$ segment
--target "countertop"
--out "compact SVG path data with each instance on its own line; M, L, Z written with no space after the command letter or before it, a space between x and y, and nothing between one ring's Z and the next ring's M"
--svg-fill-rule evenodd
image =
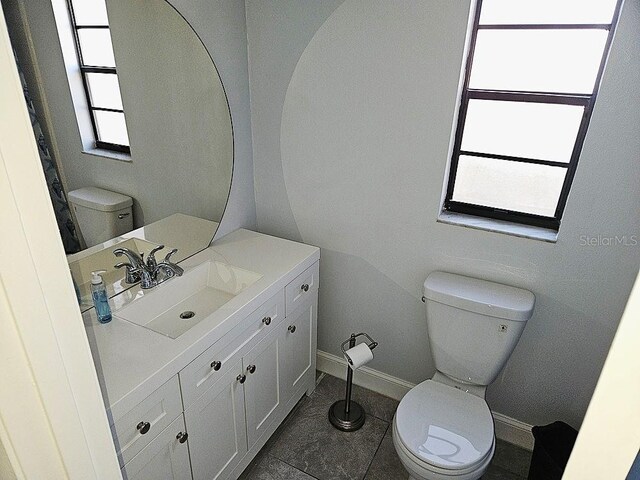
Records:
M210 316L174 340L141 326L117 318L118 310L144 295L161 294L162 290L171 287L172 279L150 290L141 290L138 285L110 299L114 319L108 324L97 323L94 309L84 312L83 317L110 422L114 422L181 370L209 347L239 324L243 319L320 258L319 248L246 230L242 228L218 240L210 247L181 262L181 266L187 271L210 259L262 274L261 278L233 298Z

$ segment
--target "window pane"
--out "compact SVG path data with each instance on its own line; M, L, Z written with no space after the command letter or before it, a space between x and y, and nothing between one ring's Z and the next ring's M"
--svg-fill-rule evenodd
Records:
M481 13L480 24L572 24L583 23L587 24L600 23L611 23L617 0L483 0Z
M91 66L96 66L115 67L115 61L112 47L110 34L108 29L79 29L78 33L83 61L84 65Z
M452 199L455 201L550 217L554 215L566 172L566 168L467 156L462 155L459 159Z
M461 148L467 151L496 154L562 162L569 162L574 146L584 111L584 107L579 106L518 102L478 100L473 99L469 101Z
M107 16L105 0L72 0L72 4L76 25L108 25L108 20Z
M117 74L87 73L86 76L91 98L92 106L97 107L123 110Z
M578 93L589 94L593 92L595 81L602 57L608 33L606 30L479 30L477 40L470 80L470 88L479 89L527 91L537 92Z
M121 145L129 145L129 140L126 128L124 113L101 111L94 111L95 120L98 133L98 139L101 141Z

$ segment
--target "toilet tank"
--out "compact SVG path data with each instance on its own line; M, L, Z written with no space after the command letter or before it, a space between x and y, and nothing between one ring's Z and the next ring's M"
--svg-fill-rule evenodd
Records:
M88 247L93 246L119 236L133 229L132 198L122 194L94 187L85 187L69 192L68 199L74 210L83 237Z
M433 358L438 371L460 382L484 386L493 382L509 358L520 337L528 319L532 316L535 300L534 294L527 290L469 277L443 272L432 272L425 281L424 286L429 341Z

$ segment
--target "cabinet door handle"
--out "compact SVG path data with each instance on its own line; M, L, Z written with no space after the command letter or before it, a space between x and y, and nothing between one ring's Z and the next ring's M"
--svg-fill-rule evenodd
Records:
M263 323L268 326L269 324L270 326L271 320L272 320L270 316L266 316L268 317L264 317L262 320Z
M291 325L288 327L288 331L291 333L295 333L296 330L296 326L295 325Z
M304 290L302 291L307 292L309 289L309 284L306 284L306 283L300 286L301 290Z
M188 437L188 433L186 432L180 432L176 435L176 439L178 439L179 443L183 444L187 441Z
M210 367L215 371L221 370L220 369L223 363L220 361L213 361L212 363L211 361Z
M143 422L145 421L141 422L136 426L136 428L140 434L144 435L145 434L149 431L150 427L151 426L149 422Z
M256 365L250 365L245 369L251 374L255 373L256 369Z
M246 375L242 374L241 374L236 377L237 381L242 384L246 381Z

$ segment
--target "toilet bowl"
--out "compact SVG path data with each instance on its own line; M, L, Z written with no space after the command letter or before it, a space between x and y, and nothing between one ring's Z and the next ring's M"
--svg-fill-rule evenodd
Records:
M480 478L488 466L495 450L493 419L487 404L483 399L450 386L428 379L414 388L404 397L396 412L393 423L393 435L394 445L402 462L413 478L434 480L445 479L470 480Z
M437 371L432 379L424 381L410 390L400 402L393 421L393 441L397 454L413 480L475 480L481 477L490 463L495 450L494 419L484 397L486 386L493 382L508 359L533 311L535 296L527 290L444 272L433 272L426 280L424 286L429 342Z

